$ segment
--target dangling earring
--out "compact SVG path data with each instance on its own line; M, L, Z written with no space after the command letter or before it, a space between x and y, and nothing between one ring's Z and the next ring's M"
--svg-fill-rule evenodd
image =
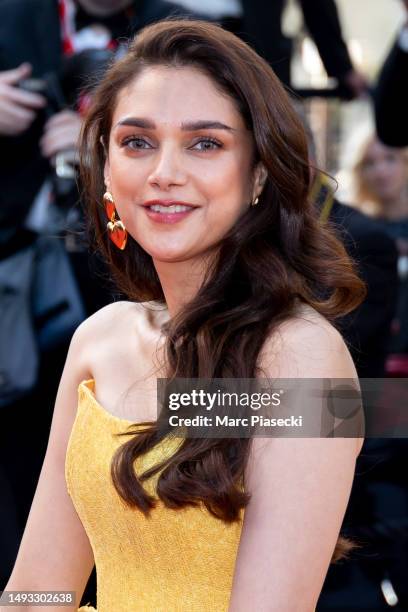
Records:
M250 204L253 206L257 205L259 200L259 197L254 198L256 199Z
M124 250L126 246L128 233L124 225L121 220L116 220L116 212L113 198L111 193L107 191L104 195L103 198L105 206L105 210L109 220L107 227L111 241L121 250Z

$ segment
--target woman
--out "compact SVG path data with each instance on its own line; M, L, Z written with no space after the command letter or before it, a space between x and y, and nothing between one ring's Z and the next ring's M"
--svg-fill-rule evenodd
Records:
M112 304L88 319L75 333L59 388L46 457L18 558L6 589L73 589L79 602L94 562L98 570L98 612L141 610L268 610L313 611L330 562L344 555L350 544L338 536L349 495L361 437L330 439L185 439L174 444L156 425L156 378L257 378L357 378L354 366L343 340L331 321L358 305L364 290L339 242L319 224L308 200L309 176L306 136L287 96L269 66L239 39L217 26L198 21L169 20L147 27L131 44L128 54L108 72L97 90L82 133L82 179L95 235L121 288L131 301Z
M408 158L406 150L393 148L385 145L375 136L371 136L364 144L353 169L356 192L355 196L356 204L366 212L384 221L391 236L397 240L407 241L408 235Z
M368 214L376 218L390 236L394 240L399 253L398 267L400 282L398 305L396 315L392 327L393 336L390 347L390 352L400 354L408 353L408 327L406 323L408 311L408 155L407 150L394 148L384 145L376 136L371 136L363 145L353 169L353 175L355 186L355 200L358 207ZM408 364L407 357L389 358L387 368L390 373L399 372L405 377L408 371Z

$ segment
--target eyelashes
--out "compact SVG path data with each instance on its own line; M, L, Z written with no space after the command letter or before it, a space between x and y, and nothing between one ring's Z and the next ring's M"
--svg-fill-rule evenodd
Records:
M204 151L207 150L213 150L217 148L222 148L222 143L221 143L214 138L210 137L205 137L207 138L201 138L194 146L197 144L204 143L209 143L215 146L208 149L205 148L200 150Z
M150 146L147 140L141 137L133 136L128 136L120 144L121 148L126 147L133 151L140 151L147 150L154 147ZM223 144L216 139L212 137L202 137L193 144L190 148L197 150L201 152L212 151L223 147ZM212 145L209 147L205 147L196 149L196 146L203 143ZM147 147L143 146L131 146L132 142L133 143L149 145Z
M143 150L146 148L144 147L131 147L130 144L136 142L136 143L140 143L149 144L145 139L139 137L133 136L128 136L122 141L120 146L123 147L127 147L133 150Z

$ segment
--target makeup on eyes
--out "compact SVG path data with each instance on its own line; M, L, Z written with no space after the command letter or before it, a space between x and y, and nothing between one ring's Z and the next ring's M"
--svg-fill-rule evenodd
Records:
M148 118L138 117L126 117L116 123L112 130L116 131L126 127L136 127L144 131L138 133L134 132L125 138L120 140L120 144L124 146L133 139L148 142L145 131L149 132L157 130L157 126L154 121ZM217 120L196 120L181 123L180 127L181 131L193 133L202 132L206 130L214 130L228 134L232 134L239 130ZM193 147L201 141L207 141L213 143L215 148L202 149L202 151L210 151L224 147L223 143L211 134L205 133L195 135L197 139ZM146 149L148 147L142 147L138 150Z
M208 152L223 148L224 146L222 142L215 138L211 136L207 135L200 136L202 137L197 137L196 141L191 144L188 148L197 150L201 152ZM120 147L127 147L133 151L140 151L147 150L150 148L156 148L152 146L144 136L133 134L131 134L120 140ZM145 143L151 146L148 147L140 147L134 148L128 145L133 142ZM210 143L215 146L208 148L196 149L194 148L201 143Z

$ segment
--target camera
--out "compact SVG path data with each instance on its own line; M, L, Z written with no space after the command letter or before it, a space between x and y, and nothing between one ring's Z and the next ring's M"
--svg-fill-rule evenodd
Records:
M27 78L20 81L18 87L26 91L40 94L47 99L47 105L42 111L45 121L53 115L65 109L78 110L81 98L85 95L91 95L92 90L98 83L111 63L115 60L115 52L109 49L88 49L74 55L64 57L62 63L60 71L47 72L40 78ZM77 154L75 150L66 150L58 153L51 161L51 177L57 202L62 208L70 207L72 199L70 196L76 189L77 165L78 165Z

